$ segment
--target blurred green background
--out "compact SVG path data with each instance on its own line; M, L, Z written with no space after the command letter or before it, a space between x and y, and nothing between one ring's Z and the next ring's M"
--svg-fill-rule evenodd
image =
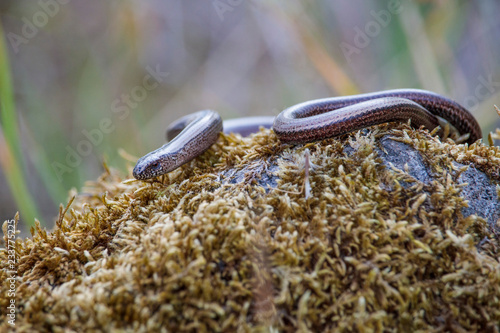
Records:
M165 127L181 115L207 108L218 110L225 119L251 115L275 115L288 106L310 99L395 88L419 88L431 90L453 98L471 110L480 122L485 135L496 127L497 117L492 104L500 104L500 34L500 1L303 1L213 0L170 1L150 0L137 1L31 0L1 1L0 14L3 43L0 47L0 217L4 220L12 218L17 210L21 215L21 231L26 235L36 216L44 226L52 228L60 203L66 204L69 189L81 190L85 181L94 180L103 172L102 161L106 160L109 166L127 172L134 165L119 155L120 148L137 158L163 144Z

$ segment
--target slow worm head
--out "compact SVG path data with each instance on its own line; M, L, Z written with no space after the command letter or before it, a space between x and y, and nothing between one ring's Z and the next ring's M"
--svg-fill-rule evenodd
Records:
M216 142L219 134L222 130L222 120L220 116L217 112L210 110L204 110L186 116L181 118L167 128L168 137L173 137L171 130L176 134L170 142L140 158L133 170L133 174L136 179L147 179L162 175L174 170L184 164L201 154Z

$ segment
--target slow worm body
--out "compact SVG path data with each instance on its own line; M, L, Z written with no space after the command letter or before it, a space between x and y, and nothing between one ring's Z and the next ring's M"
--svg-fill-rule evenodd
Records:
M461 134L469 134L468 143L472 143L481 138L481 128L471 113L457 103L440 95L428 91L412 89L398 89L358 95L320 99L297 104L284 110L276 117L262 117L246 118L224 122L224 131L247 135L258 130L259 126L271 127L282 142L293 143L302 143L315 141L344 134L373 125L390 122L407 122L409 118L413 127L423 126L431 130L440 125L443 119L451 125ZM219 132L223 130L222 119L215 111L205 110L185 116L171 124L167 130L167 138L172 141L139 159L133 171L135 179L149 179L167 173L188 162L205 151L217 140Z

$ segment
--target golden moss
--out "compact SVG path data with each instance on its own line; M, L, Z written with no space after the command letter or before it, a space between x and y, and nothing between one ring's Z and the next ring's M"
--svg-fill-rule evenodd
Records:
M461 210L468 205L460 195L463 186L454 181L463 170L457 170L450 162L471 163L498 181L500 149L476 144L469 147L441 141L422 131L411 130L406 125L373 127L370 132L295 147L281 144L271 131L262 131L248 139L222 135L217 144L196 160L157 180L144 182L123 179L116 172L107 170L97 182L88 183L66 213L62 212L54 231L48 232L37 226L32 237L17 241L18 267L18 329L47 331L124 329L131 331L204 331L302 330L391 331L441 330L446 331L500 330L500 256L498 230L475 215L464 217ZM380 139L386 133L418 150L432 170L433 182L420 183L405 170L384 168L379 155ZM306 199L304 191L304 148L310 149L312 167L309 177L312 195ZM1 250L2 275L5 281L6 252ZM0 306L6 308L8 299L1 297ZM345 146L353 147L351 153L346 153ZM8 287L2 284L2 296Z

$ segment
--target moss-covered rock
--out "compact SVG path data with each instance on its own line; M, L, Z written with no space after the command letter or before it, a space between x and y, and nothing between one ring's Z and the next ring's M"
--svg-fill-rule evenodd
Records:
M52 233L37 227L32 237L17 241L18 268L16 328L20 330L55 331L111 330L144 331L251 331L256 329L286 331L414 331L418 330L469 331L500 331L500 246L498 216L499 149L478 144L469 147L431 137L427 132L410 129L405 125L379 126L337 139L297 146L282 145L271 131L265 130L247 139L222 135L217 144L196 160L154 181L123 180L117 173L108 170L98 181L89 184L60 218ZM0 252L2 282L6 279L6 250ZM8 287L3 283L0 305L4 310L9 301L5 294ZM309 177L305 172L305 148L310 151ZM10 327L4 319L0 328Z

